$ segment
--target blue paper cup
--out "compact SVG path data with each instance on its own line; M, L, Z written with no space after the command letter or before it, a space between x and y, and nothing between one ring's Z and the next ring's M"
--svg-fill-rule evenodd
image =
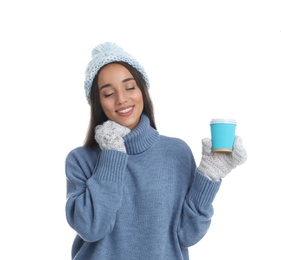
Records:
M212 148L213 152L228 153L232 152L235 139L236 121L231 119L212 119L210 123L211 132Z

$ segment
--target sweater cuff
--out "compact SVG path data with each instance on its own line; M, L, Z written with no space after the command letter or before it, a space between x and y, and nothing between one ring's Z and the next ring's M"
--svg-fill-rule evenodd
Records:
M93 178L96 179L110 182L121 183L123 182L125 168L127 164L128 156L127 154L119 151L111 150L102 150L99 157L98 162L94 170Z
M197 171L196 172L194 178L193 183L190 194L192 194L190 200L194 202L200 207L204 207L213 203L213 201L220 187L221 183L221 181L212 181L208 179L208 178Z

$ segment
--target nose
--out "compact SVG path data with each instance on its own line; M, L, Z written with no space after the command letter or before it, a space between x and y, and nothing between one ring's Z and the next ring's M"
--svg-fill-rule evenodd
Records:
M127 97L125 91L118 91L116 94L116 104L119 105L123 104L127 102Z

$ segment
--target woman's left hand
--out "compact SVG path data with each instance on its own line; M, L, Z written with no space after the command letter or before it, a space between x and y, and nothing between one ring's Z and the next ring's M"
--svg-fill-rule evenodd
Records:
M216 153L212 151L212 141L208 138L204 138L202 141L202 157L198 169L199 172L213 180L218 180L225 177L229 173L237 166L242 164L246 161L247 157L247 153L245 149L242 144L242 139L238 136L235 137L234 147L232 153Z

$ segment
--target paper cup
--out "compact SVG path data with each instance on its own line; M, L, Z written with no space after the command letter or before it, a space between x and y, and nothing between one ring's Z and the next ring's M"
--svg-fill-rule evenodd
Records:
M235 139L236 121L232 119L212 119L210 123L211 132L212 148L213 152L228 153L232 152Z

